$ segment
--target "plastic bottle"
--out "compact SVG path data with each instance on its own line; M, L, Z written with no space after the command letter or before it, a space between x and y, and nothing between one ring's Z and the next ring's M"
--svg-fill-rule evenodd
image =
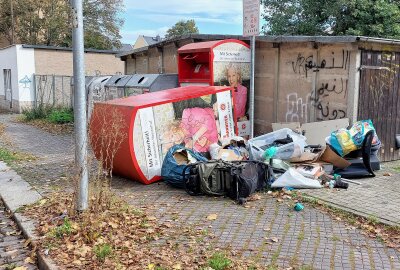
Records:
M335 180L331 180L329 183L329 188L332 189L334 188L336 181Z

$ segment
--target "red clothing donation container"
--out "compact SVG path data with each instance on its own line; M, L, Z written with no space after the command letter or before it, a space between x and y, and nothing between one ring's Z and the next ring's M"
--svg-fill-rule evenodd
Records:
M249 135L250 131L250 124L248 120L248 91L250 84L250 67L251 57L249 45L239 40L231 39L224 40L201 42L188 44L178 49L178 77L180 86L197 85L230 86L234 88L235 102L234 106L235 118L239 120L238 125L238 135L242 136Z
M199 152L206 152L211 144L217 142L222 139L229 138L235 135L235 122L233 116L233 99L232 88L228 87L196 86L189 86L155 92L142 95L128 97L95 104L90 124L91 132L91 143L98 160L110 145L106 143L100 144L101 138L107 138L105 132L118 122L111 118L117 118L123 124L119 132L122 141L112 160L113 166L113 173L147 184L160 180L162 161L169 148L176 144L182 144Z

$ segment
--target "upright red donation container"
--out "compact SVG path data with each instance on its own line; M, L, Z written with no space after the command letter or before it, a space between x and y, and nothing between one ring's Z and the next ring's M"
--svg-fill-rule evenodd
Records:
M248 101L249 95L248 95L250 83L250 67L251 57L249 45L239 40L231 39L225 40L201 42L188 44L178 49L178 77L180 86L195 85L229 86L234 88L235 102L234 106L235 116L238 122L238 135L242 136L249 135L250 131L250 127L248 111L249 105Z
M98 159L104 158L104 153L111 153L113 146L117 149L112 158L113 173L148 184L161 179L160 174L163 159L169 148L176 144L182 144L199 152L207 152L210 145L223 139L235 136L235 121L233 115L233 99L232 88L228 87L198 86L189 86L155 92L142 95L128 97L95 104L90 124L91 144ZM120 142L115 142L115 135L113 138L114 142L108 142L106 138L110 138L106 131L112 132L119 123Z

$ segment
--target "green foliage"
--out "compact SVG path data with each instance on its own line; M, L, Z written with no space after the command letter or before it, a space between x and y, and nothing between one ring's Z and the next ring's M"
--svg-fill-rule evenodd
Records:
M313 270L313 267L311 266L305 265L303 266L302 266L298 269L301 270Z
M27 109L23 109L22 112L23 116L24 114L25 121L31 121L37 119L45 119L50 114L53 109L52 107L44 105L39 105L39 106Z
M74 119L73 110L68 108L62 108L58 109L53 109L47 117L48 121L53 123L58 124L72 123Z
M71 31L72 25L71 10L69 1L61 0L44 0L40 1L30 0L12 0L13 2L15 36L17 41L21 43L72 47L72 35ZM120 47L120 30L123 24L123 19L119 18L123 8L123 0L83 0L85 44L85 48L106 49L111 49L114 47ZM0 35L4 36L11 41L11 28L12 23L11 16L10 0L0 0Z
M171 38L180 36L185 34L198 33L199 33L199 30L194 20L192 19L190 20L185 21L183 20L179 21L173 26L169 29L167 31L165 38Z
M278 35L359 35L390 38L400 38L400 7L397 1L391 0L335 0L331 1L325 0L261 0L264 7L264 18L267 23L263 28L265 34Z
M231 264L231 260L228 258L222 253L216 252L218 253L214 253L210 259L209 258L208 263L209 267L210 267L215 270L223 270L228 268Z
M13 161L17 160L17 159L16 155L5 148L0 148L0 160L3 161L8 164Z
M110 245L106 243L104 244L102 244L94 246L93 250L98 260L103 261L105 260L105 258L112 254L112 249Z
M72 225L68 218L64 218L63 224L60 224L62 225L56 227L53 232L54 236L58 238L62 238L62 237L70 235L72 232Z
M31 155L14 151L10 151L10 150L4 147L0 147L0 160L3 161L10 166L11 166L15 165L12 163L26 160L30 161L34 159L35 159L35 157Z
M379 219L374 215L369 215L367 219L371 224L375 225L379 223Z
M16 263L12 263L10 264L6 264L4 270L12 270L16 268L17 267Z
M38 119L46 120L46 121L51 123L58 124L72 123L74 119L73 111L71 108L55 107L48 106L42 105L37 106L39 107L35 107L23 110L24 120L27 121L32 121Z

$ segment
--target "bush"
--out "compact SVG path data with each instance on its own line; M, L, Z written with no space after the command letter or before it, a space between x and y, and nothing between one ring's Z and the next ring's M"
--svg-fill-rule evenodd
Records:
M53 109L47 117L47 119L48 121L53 123L58 124L72 123L74 119L73 112L73 110L68 108L55 108L57 109Z
M35 107L28 109L23 109L23 111L22 112L24 116L26 121L30 121L38 119L44 119L50 114L53 109L51 106L41 105L37 106L39 107Z

